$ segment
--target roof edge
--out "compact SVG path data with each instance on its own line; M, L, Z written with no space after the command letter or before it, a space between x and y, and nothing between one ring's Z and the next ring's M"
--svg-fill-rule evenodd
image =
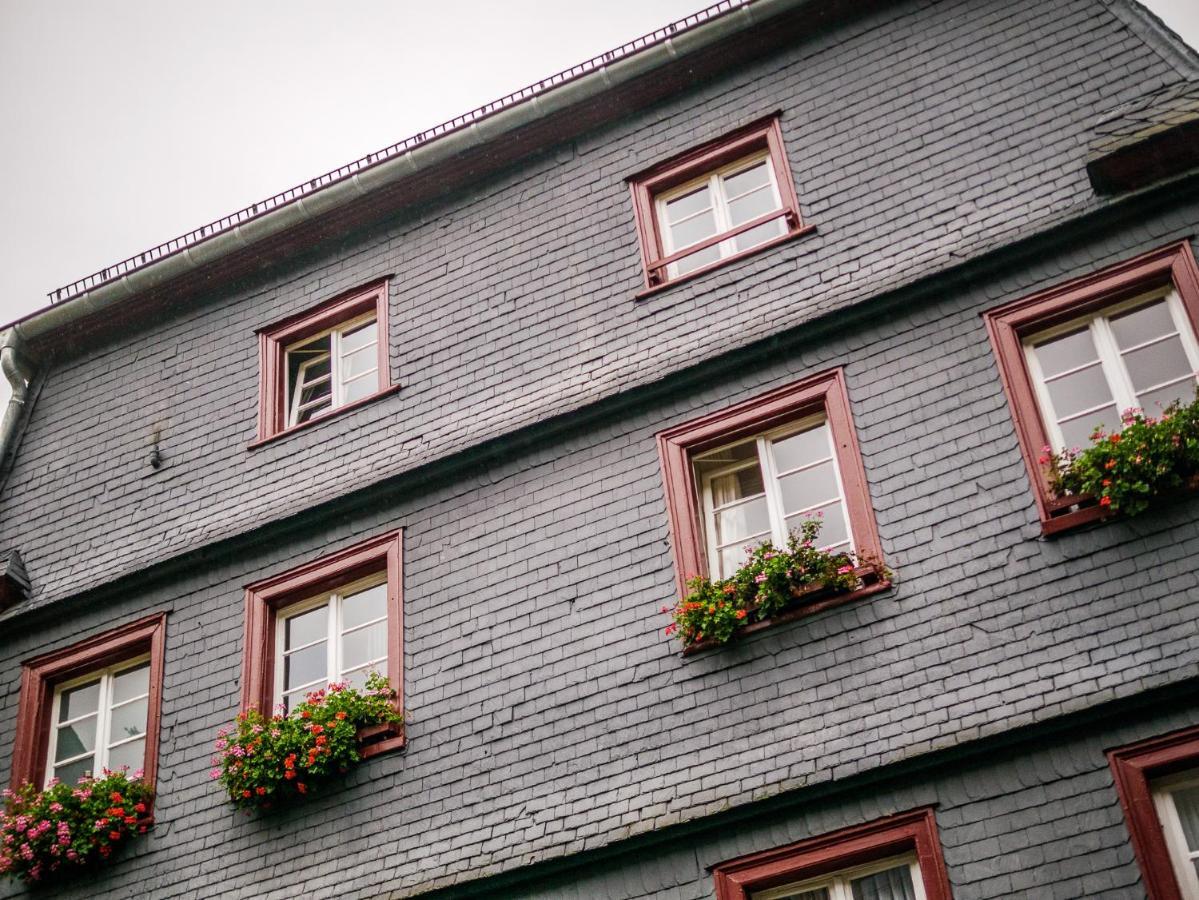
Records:
M1138 0L1102 0L1107 9L1144 42L1153 49L1180 75L1189 79L1199 78L1199 52L1190 46L1156 14Z
M51 304L9 323L20 339L34 339L273 236L477 146L492 143L533 122L580 103L789 10L813 4L815 0L722 0L714 5L512 93L157 246L51 292Z

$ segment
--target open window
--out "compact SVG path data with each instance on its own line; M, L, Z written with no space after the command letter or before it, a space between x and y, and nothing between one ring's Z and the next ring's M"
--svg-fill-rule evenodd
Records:
M261 380L258 441L260 442L320 420L391 391L388 345L388 283L385 279L336 298L308 312L260 331Z
M777 116L772 116L662 163L629 179L640 237L647 293L813 230L803 225Z
M106 770L142 771L147 784L154 785L157 763L166 616L159 614L25 662L23 666L12 784L29 782L41 787L54 779L73 783L86 774L98 777Z
M1042 460L1045 446L1057 451L1089 445L1090 435L1101 425L1109 432L1120 430L1122 413L1134 407L1154 416L1174 400L1193 400L1199 379L1199 274L1189 242L1180 242L990 311L985 316L1045 532L1050 533L1098 519L1102 511L1082 498L1053 496Z

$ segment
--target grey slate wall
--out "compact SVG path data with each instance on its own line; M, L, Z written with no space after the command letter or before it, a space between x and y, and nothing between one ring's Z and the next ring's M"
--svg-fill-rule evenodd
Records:
M302 516L169 575L129 577L114 590L77 593L56 613L0 636L0 776L8 773L19 660L153 610L169 609L158 827L139 852L75 895L165 897L404 894L586 849L787 791L851 776L1199 675L1193 625L1198 602L1199 500L1186 500L1152 517L1043 541L980 313L993 305L1196 232L1199 206L1178 204L989 275L895 302L868 318L834 317L638 394L628 406L433 478L417 473L328 518ZM279 284L250 289L61 369L45 391L3 503L0 545L15 538L48 601L201 541L275 516L617 388L643 383L945 264L950 259L1094 205L1081 174L1081 130L1091 110L1170 76L1163 63L1099 8L1087 4L911 4L678 101L658 142L629 123L485 189L484 195L301 264ZM796 622L717 653L679 660L656 611L674 590L654 432L836 364L844 366L885 554L898 576L893 592ZM243 585L397 525L406 527L406 680L410 749L366 764L348 786L280 821L231 814L207 776L210 739L237 711ZM980 781L959 775L854 800L696 854L680 847L676 885L647 881L641 896L704 896L698 864L937 799L956 897L1001 897L1042 876L1050 896L1138 896L1134 871L1096 746L1107 738L1080 736L1088 751L1067 774L994 762ZM785 128L805 209L822 234L633 307L637 260L620 175L778 104L810 128ZM381 271L401 271L393 301L397 375L411 390L253 454L243 449L253 432L253 328ZM837 140L835 115L880 94L938 123L903 169L863 121ZM537 219L535 199L546 186L589 232L546 219L547 255L526 253L512 211ZM143 479L144 424L166 417L168 469ZM945 85L934 76L943 57L979 70ZM1031 70L1042 99L1015 100L1017 72ZM1043 849L1015 845L1031 824L1047 822ZM867 59L858 83L833 50ZM883 60L908 69L867 89ZM145 422L122 411L144 397ZM336 472L316 466L335 447ZM1071 841L1075 821L1096 837ZM828 108L813 97L849 92ZM1074 812L1045 811L1066 796ZM1016 140L1039 120L1038 140Z
M948 266L1098 205L1084 172L1087 129L1101 113L1180 74L1096 0L956 0L936 2L907 2L846 25L543 157L443 204L398 216L395 225L300 260L290 269L214 297L185 314L61 364L43 392L0 505L0 546L21 549L41 603L64 597L223 536L236 534L484 440L663 376ZM784 111L783 130L805 218L819 229L814 237L748 260L639 304L640 266L625 176L774 109ZM384 273L396 273L392 297L393 376L406 387L400 394L256 452L245 449L254 436L258 360L254 330ZM160 429L167 467L153 476L147 462L154 430Z

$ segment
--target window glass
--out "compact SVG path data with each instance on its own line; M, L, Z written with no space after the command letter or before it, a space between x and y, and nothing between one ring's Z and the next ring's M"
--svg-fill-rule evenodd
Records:
M81 683L68 684L55 691L53 700L56 711L50 741L50 756L45 775L72 783L85 774L95 774L106 768L116 770L126 765L131 771L142 768L145 761L145 736L148 720L149 688L149 663L144 661L133 666L125 663L105 669Z
M293 345L286 350L288 425L300 424L334 408L370 396L379 390L378 351L378 327L374 317L364 320L360 319Z
M923 886L919 882L919 869L914 856L846 869L790 886L781 887L753 893L753 900L924 900Z

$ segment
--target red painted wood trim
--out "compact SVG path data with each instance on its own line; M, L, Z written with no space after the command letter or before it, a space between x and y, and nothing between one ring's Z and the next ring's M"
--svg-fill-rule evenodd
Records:
M658 288L681 281L683 277L668 280L665 269L669 263L748 229L748 225L722 233L698 245L668 256L663 251L664 245L654 206L654 197L662 192L741 158L763 150L767 151L776 176L783 208L769 218L785 216L789 233L750 250L735 254L686 274L688 279L809 231L802 221L793 178L782 137L779 112L750 123L731 133L675 156L628 178L643 267L643 291L638 294L639 298Z
M247 450L252 450L270 444L287 437L297 432L302 431L385 397L399 392L403 386L397 384L393 384L388 387L367 396L316 415L302 423L283 429L264 438L256 440L247 445Z
M807 839L788 846L749 855L717 865L713 869L717 900L749 900L751 893L865 864L894 855L915 852L927 900L953 900L938 837L933 809L924 807Z
M851 412L843 371L838 368L783 387L724 409L664 430L657 435L676 572L676 580L680 596L686 596L686 581L709 571L692 458L706 449L782 425L811 413L823 411L829 424L845 493L845 504L859 559L882 566L883 554Z
M26 782L41 785L44 781L54 688L60 683L146 653L150 654L148 712L145 747L144 780L153 787L156 781L161 720L161 705L165 647L166 613L158 613L108 631L65 648L36 657L23 663L11 781L13 788Z
M403 713L403 581L402 544L403 528L372 538L289 571L246 586L241 708L244 712L253 708L270 715L274 694L275 628L277 611L380 570L386 570L388 605L388 677L396 693L395 708ZM403 736L401 731L397 736L399 741L395 746L402 746Z
M1183 900L1152 798L1149 780L1199 765L1199 725L1110 751L1107 755L1136 858L1140 867L1149 900Z
M1199 335L1199 270L1189 241L1183 240L1021 299L983 314L995 355L1044 533L1052 534L1101 518L1101 512L1088 508L1062 514L1038 459L1042 448L1049 443L1022 345L1023 337L1052 325L1102 308L1157 287L1174 284L1192 326Z
M315 421L354 407L392 391L390 364L389 291L390 275L332 298L311 309L259 330L260 379L257 439L249 447L258 446L272 438L288 434L302 426L285 429L287 402L285 391L286 374L284 364L286 346L372 310L376 313L378 336L378 358L379 390L371 395L317 417Z

